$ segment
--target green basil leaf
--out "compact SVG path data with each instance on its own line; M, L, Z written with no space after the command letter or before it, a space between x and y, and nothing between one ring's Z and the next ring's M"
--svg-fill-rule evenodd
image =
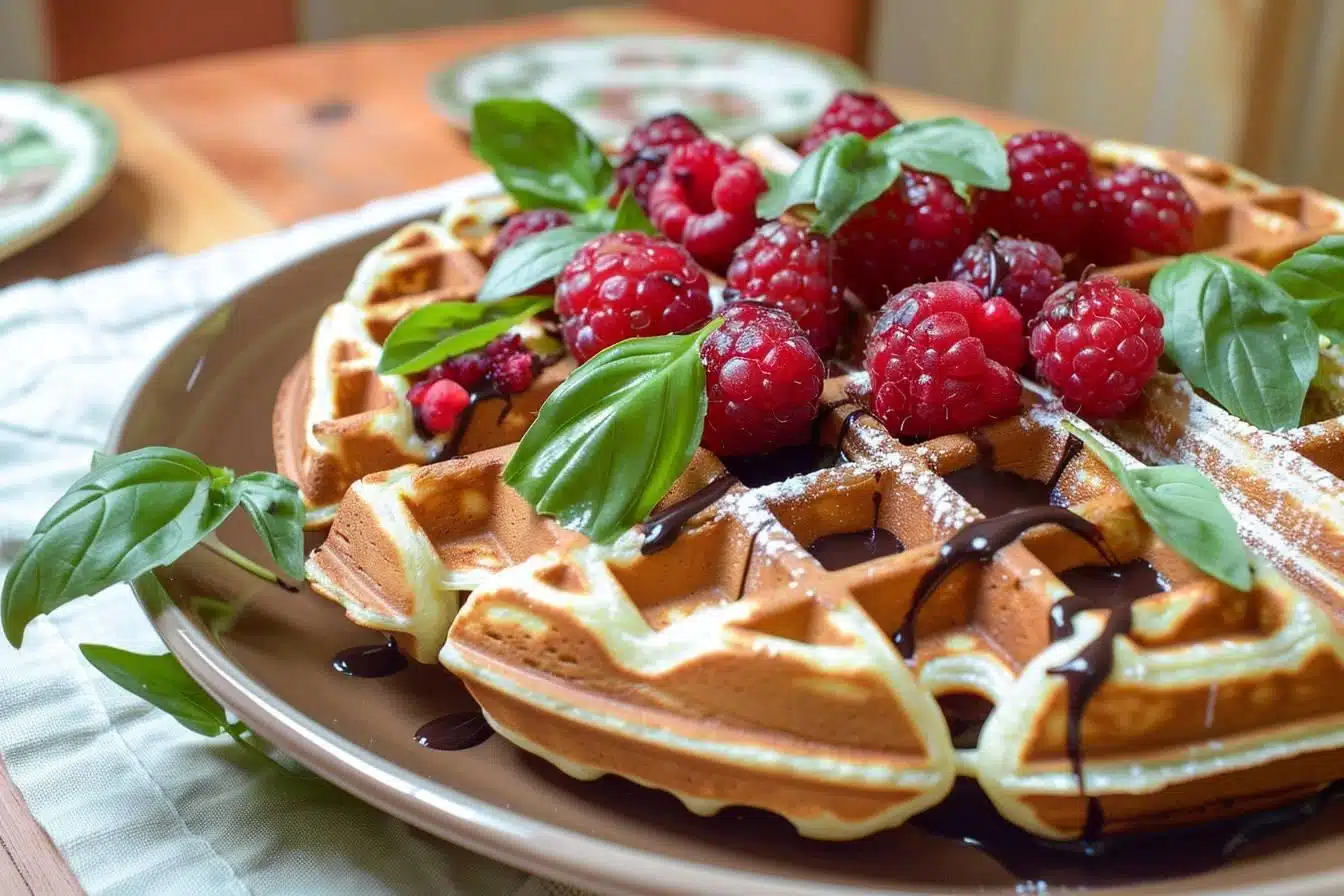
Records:
M114 456L96 450L92 452L90 463L90 470L95 471L115 460Z
M1238 533L1236 524L1213 483L1199 471L1186 465L1129 468L1090 434L1066 421L1064 427L1084 441L1088 448L1112 473L1134 502L1136 508L1158 537L1207 574L1241 591L1248 591L1252 584L1251 558Z
M855 213L882 194L894 183L900 172L900 163L888 155L874 150L870 143L858 134L845 134L831 139L803 159L799 166L782 187L769 189L758 201L758 212L762 218L775 218L796 207L811 206L817 209L812 228L826 235L832 235Z
M254 472L238 478L235 485L241 504L247 513L254 528L265 542L270 553L282 570L298 581L304 580L304 544L303 527L306 516L306 509L297 485L289 479L271 472Z
M40 521L6 576L0 599L0 622L9 641L19 647L25 626L38 615L52 611L71 600L136 577L152 568L173 562L217 526L237 506L238 496L227 484L228 471L211 468L190 453L173 448L151 447L104 459L91 472L77 480Z
M596 207L612 180L612 168L596 142L562 111L540 100L515 98L497 98L479 102L472 109L471 152L491 167L503 186L522 208L552 207L580 211Z
M491 303L480 303L453 301L435 303L418 309L398 323L384 342L377 370L385 374L406 374L424 370L444 360L482 347L511 328L552 306L553 300L548 296L522 296Z
M224 708L189 676L172 654L152 655L139 654L104 645L80 644L80 651L95 668L115 684L170 715L191 731L206 736L215 736L226 732L229 724Z
M1344 235L1332 234L1324 237L1313 245L1300 250L1274 267L1268 276L1290 295L1304 304L1321 333L1336 345L1344 345Z
M1150 295L1164 313L1166 353L1195 387L1204 390L1232 414L1263 430L1280 430L1299 426L1304 399L1319 362L1318 334L1305 306L1291 297L1274 282L1228 259L1199 254L1186 256L1162 268L1151 282Z
M722 321L716 318L696 333L630 339L607 348L578 368L546 401L506 467L503 478L538 511L600 543L609 542L646 517L688 465L701 439L706 406L705 373L699 352L701 343Z
M1005 191L1010 185L1006 151L993 132L974 122L958 117L945 117L903 123L874 138L871 145L873 150L882 153L899 165L940 175L963 185Z
M559 274L582 245L602 233L603 229L585 226L571 225L551 229L525 238L507 250L494 260L477 296L477 303L488 303L524 294Z
M627 189L623 194L610 228L612 232L629 231L635 231L653 235L657 232L648 217L635 198L633 191Z

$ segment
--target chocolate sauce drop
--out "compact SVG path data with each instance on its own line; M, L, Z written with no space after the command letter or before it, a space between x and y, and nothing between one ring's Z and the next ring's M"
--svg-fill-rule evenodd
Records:
M974 522L964 527L944 544L934 565L927 570L916 587L911 606L893 639L895 645L907 660L912 659L915 651L915 621L919 610L942 581L959 566L971 560L986 561L995 553L1033 527L1048 523L1059 525L1087 540L1108 561L1112 556L1103 541L1099 530L1092 523L1064 508L1046 505L1016 509L995 517Z
M1085 842L1097 841L1104 827L1104 815L1099 799L1086 795L1083 771L1082 723L1087 705L1113 669L1115 639L1131 630L1133 605L1140 598L1166 590L1164 582L1150 564L1140 559L1108 568L1089 566L1076 567L1061 574L1060 579L1075 593L1057 602L1050 610L1051 641L1073 635L1073 618L1084 610L1107 609L1109 613L1101 632L1068 661L1046 671L1065 679L1067 690L1066 749L1080 794L1088 799L1086 818L1081 838Z
M343 674L359 678L381 678L397 673L407 668L408 662L397 646L395 641L389 637L385 643L373 645L361 645L340 650L333 658L331 664L334 669Z
M432 720L421 726L414 734L414 739L422 746L432 749L446 751L464 750L478 745L488 740L493 733L481 710L478 708L473 710L448 714Z
M880 485L881 473L877 471L874 475L875 490L872 496L873 509L871 526L864 530L823 535L812 542L806 549L828 570L832 571L849 567L875 559L903 552L905 548L899 537L878 525L883 492L876 489Z
M810 441L794 446L788 446L762 454L720 458L727 470L750 489L786 480L792 477L817 471L825 466L827 451L819 442Z
M736 480L734 476L725 474L717 477L709 483L686 498L649 517L644 524L645 538L640 552L645 555L651 555L667 548L675 541L691 518L713 504L731 489Z

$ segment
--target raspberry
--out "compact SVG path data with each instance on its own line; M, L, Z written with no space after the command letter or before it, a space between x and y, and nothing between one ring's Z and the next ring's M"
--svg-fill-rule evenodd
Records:
M727 266L736 247L748 238L757 225L756 199L768 186L756 164L731 149L704 138L673 148L649 195L649 214L653 224L668 237L682 244L701 265L721 273Z
M835 238L850 286L870 308L879 309L890 295L910 285L940 279L974 237L976 231L968 207L945 177L912 170L902 172L893 186L850 219L838 231Z
M466 389L454 381L447 379L441 379L429 383L423 394L418 409L421 421L431 433L438 434L452 431L460 415L470 402L470 396Z
M825 374L823 362L800 328L786 312L768 305L745 301L729 304L722 312L724 323L707 337L700 349L705 368L708 403L701 445L723 457L763 453L807 440L818 409Z
M949 279L969 283L985 297L1002 296L1018 309L1024 321L1032 320L1050 295L1065 282L1062 259L1053 247L1040 242L1013 238L1000 238L989 232L967 248L953 266ZM997 281L991 284L991 273Z
M800 154L807 155L833 137L845 133L856 133L870 139L901 123L900 119L883 100L871 94L855 91L840 91L834 98L811 128L799 148Z
M1006 142L1011 187L1006 191L978 190L975 195L975 213L977 224L983 229L992 228L1007 236L1017 236L1051 244L1062 255L1074 254L1080 249L1089 221L1093 195L1093 182L1087 150L1066 134L1052 131L1035 131L1016 135Z
M582 246L559 276L555 308L561 319L565 343L580 364L601 350L627 338L661 335L693 329L707 321L712 311L707 277L683 248L670 241L642 233L622 232L601 235Z
M1114 416L1132 405L1155 370L1164 349L1162 313L1146 294L1124 286L1112 276L1095 276L1078 283L1067 284L1048 299L1042 311L1032 324L1030 351L1040 376L1058 393L1065 408L1092 418Z
M545 231L570 224L572 219L566 212L555 209L533 209L519 212L509 217L497 234L491 257L496 259L506 250L525 238ZM554 280L546 280L534 285L526 291L530 293L549 294L554 293Z
M490 359L505 355L528 351L520 335L510 332L498 336L487 345L484 350L486 357Z
M1198 214L1195 204L1177 177L1172 172L1135 165L1128 165L1096 180L1096 198L1089 244L1097 254L1096 261L1109 264L1130 259L1134 249L1160 255L1180 255L1190 251L1194 241L1194 228Z
M425 373L427 380L450 379L468 389L472 389L485 379L488 371L488 360L484 352L471 352L445 360Z
M845 321L844 290L839 266L833 264L835 253L832 241L796 225L781 221L769 221L737 249L727 273L725 297L763 302L783 309L798 323L817 352L824 357L833 353Z
M534 357L530 352L522 351L498 354L489 360L489 377L503 394L516 394L524 391L530 387L535 378Z
M963 431L1015 413L1019 405L1021 382L1012 369L1022 360L1022 322L1015 309L1002 298L984 300L974 288L961 282L939 282L908 287L889 301L876 321L866 349L865 364L872 388L872 410L893 434L901 436L932 436Z
M428 378L412 384L409 388L406 396L409 403L414 407L419 407L423 402L425 393L436 379Z
M700 128L686 116L678 112L652 118L631 132L619 157L615 177L617 188L611 199L611 206L616 208L625 189L632 189L639 205L647 212L649 193L671 150L677 146L691 142L702 136Z

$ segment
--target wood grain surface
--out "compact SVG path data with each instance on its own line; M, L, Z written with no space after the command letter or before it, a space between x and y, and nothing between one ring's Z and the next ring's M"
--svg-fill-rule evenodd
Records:
M0 264L0 287L36 277L58 278L154 252L185 253L480 170L461 132L438 115L426 99L426 79L432 71L466 54L509 41L628 31L704 31L707 27L686 18L635 9L599 9L361 41L254 51L75 82L70 88L108 111L119 127L123 149L108 193L85 215L52 238ZM81 891L71 871L0 766L0 895L62 896ZM1016 116L896 87L875 87L907 119L964 114L1000 131L1018 130L1036 124Z

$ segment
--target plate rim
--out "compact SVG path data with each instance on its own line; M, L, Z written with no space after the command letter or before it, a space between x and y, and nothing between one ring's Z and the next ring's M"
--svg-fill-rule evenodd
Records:
M167 595L158 579L152 574L130 584L140 606L172 654L204 689L263 737L291 755L302 755L304 764L334 786L420 830L500 862L546 878L616 896L641 893L653 896L696 896L709 892L749 892L757 896L872 896L872 886L812 882L703 864L620 844L554 823L532 818L409 771L326 728L260 684L211 640ZM425 216L417 213L375 223L308 248L241 282L220 301L203 308L142 370L116 411L105 443L109 452L124 451L127 425L144 397L145 388L169 358L201 333L212 317L239 304L252 291L285 272ZM1276 896L1332 896L1344 886L1344 866L1273 883ZM1215 891L1224 896L1263 896L1264 882ZM415 803L433 808L432 825L408 808ZM929 896L929 890L882 890L888 896ZM1128 888L1095 890L1122 896Z
M732 32L693 34L670 31L645 31L633 30L607 34L576 35L513 41L494 45L462 57L433 70L426 78L426 91L430 104L453 125L465 131L470 131L470 106L463 101L457 88L458 76L469 66L503 52L524 50L559 43L583 43L606 44L621 40L649 38L684 40L713 40L738 43L754 47L766 47L804 57L824 70L835 82L837 90L864 89L872 81L859 65L839 55L801 43L780 38ZM786 141L803 137L810 124L809 120L789 130L772 132L777 138Z
M7 259L53 235L88 211L109 189L120 150L120 137L118 128L108 113L79 96L46 82L17 79L0 79L0 89L20 89L38 94L46 104L63 106L74 112L89 128L95 143L93 169L87 183L82 190L49 216L17 231L6 239L0 239L0 261Z

